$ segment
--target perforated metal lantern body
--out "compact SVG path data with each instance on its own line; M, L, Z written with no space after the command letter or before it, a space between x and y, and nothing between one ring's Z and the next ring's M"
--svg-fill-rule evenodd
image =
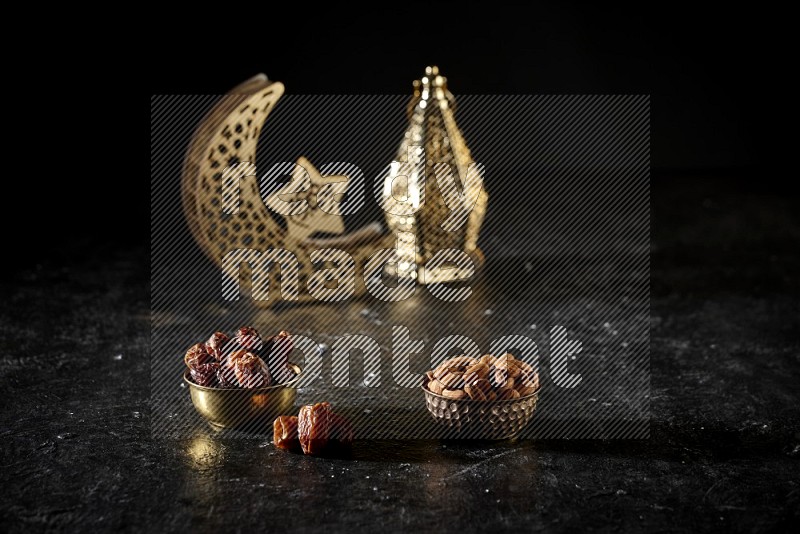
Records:
M425 266L438 252L450 249L466 253L479 263L482 257L477 247L479 232L486 210L488 195L484 187L481 166L475 162L455 121L455 100L447 87L447 81L435 67L427 67L425 76L414 82L414 94L408 106L409 124L395 158L384 177L382 197L387 223L397 240L399 259L397 271L401 277L419 278L422 283L464 279L468 273L458 268L441 269L434 275L426 275ZM459 220L452 212L463 214Z

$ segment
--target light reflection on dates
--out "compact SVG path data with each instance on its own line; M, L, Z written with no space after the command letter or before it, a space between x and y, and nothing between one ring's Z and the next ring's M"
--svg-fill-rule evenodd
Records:
M301 407L298 417L298 435L301 447L304 453L310 455L321 454L330 439L331 421L331 405L327 402L323 402L312 405L308 405Z
M222 361L224 348L230 339L228 335L222 332L216 332L207 340L206 345L207 351L218 361Z
M273 441L276 447L285 450L296 450L300 448L300 444L298 434L298 417L294 416L284 416L277 417L273 424Z
M280 416L273 423L273 435L275 445L279 448L287 450L293 448L293 426L296 422L297 443L305 455L318 455L331 451L341 452L352 445L354 437L354 431L351 422L346 418L333 412L330 403L323 402L312 405L307 405L300 408L298 417Z
M234 370L236 380L241 387L246 388L255 388L264 387L272 385L272 380L268 369L262 359L252 352L241 351L243 354L234 360Z
M184 362L189 369L194 369L201 365L215 362L213 356L209 354L205 345L201 343L197 343L188 349L184 357Z
M208 387L213 387L217 385L218 380L217 375L219 368L219 364L215 362L214 363L200 364L195 367L190 369L190 375L195 383L201 386Z

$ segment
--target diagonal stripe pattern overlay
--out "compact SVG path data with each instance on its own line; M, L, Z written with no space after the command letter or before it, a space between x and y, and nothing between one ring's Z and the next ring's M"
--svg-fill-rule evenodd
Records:
M434 297L425 286L416 286L410 299L387 303L370 295L332 303L280 304L258 308L245 294L237 301L224 300L221 274L193 241L181 208L181 169L192 132L220 96L154 96L151 100L151 289L152 313L151 366L152 436L166 438L189 437L208 430L208 425L194 409L183 377L185 349L219 330L230 332L249 324L268 337L284 329L298 337L290 360L313 372L300 383L292 416L302 404L326 401L352 421L357 439L469 438L478 436L437 424L428 413L420 386L424 372L448 356L471 351L508 350L538 368L541 386L536 410L521 438L567 438L640 439L649 437L650 98L645 95L465 95L457 98L456 118L476 162L484 166L489 205L479 244L487 261L470 283L472 293L465 302L445 302ZM364 208L344 218L348 232L384 218L372 191L395 155L405 129L407 95L290 95L282 97L261 131L256 160L259 176L277 162L294 162L303 155L319 168L328 163L350 163L364 173ZM271 434L271 421L255 421L225 435L262 440ZM564 334L575 350L563 354L556 344ZM505 347L510 339L530 340Z

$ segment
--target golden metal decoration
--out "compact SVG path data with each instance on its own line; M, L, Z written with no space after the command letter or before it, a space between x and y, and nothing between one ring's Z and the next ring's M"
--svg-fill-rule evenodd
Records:
M460 269L440 269L436 277L426 275L425 264L438 252L447 249L461 250L471 256L474 264L481 265L483 258L477 246L478 235L487 208L488 196L483 186L483 180L454 118L455 99L448 89L446 77L441 76L436 66L426 67L425 75L414 83L414 94L408 106L409 125L398 150L396 159L385 178L383 192L383 206L389 228L397 235L400 260L398 271L401 276L416 278L422 283L440 282L463 279L472 274ZM448 227L447 220L456 207L466 217L458 227ZM440 174L441 164L452 173L452 181L444 182Z
M305 289L316 268L309 255L320 248L339 248L351 257L355 266L353 296L365 294L364 267L369 257L379 249L397 249L400 260L387 264L387 272L426 283L468 279L484 259L476 244L489 197L483 187L482 168L473 160L454 118L455 101L437 67L427 67L425 76L414 83L414 94L408 106L409 124L395 160L390 166L383 183L383 206L391 233L385 234L377 222L345 235L343 217L335 210L322 210L321 206L331 206L334 195L343 192L327 185L346 182L345 177L324 176L302 156L292 168L292 180L262 201L256 170L256 149L261 128L284 91L284 86L260 74L234 88L215 105L199 125L188 147L182 175L182 205L191 233L205 254L221 268L226 280L239 281L241 264L254 262L262 252L291 253L280 257L297 262L297 287L302 289L283 294L279 269L273 268L259 277L257 290L253 281L253 303L264 307L281 300L311 301L315 298ZM451 268L425 269L431 259L444 252L470 255L472 263ZM307 209L282 211L272 204L293 200L306 200ZM452 254L443 260L449 268L455 261ZM326 262L324 268L333 268L332 262Z
M299 283L304 289L314 267L308 255L311 251L329 242L350 254L355 263L356 271L354 295L365 293L362 268L370 254L379 248L392 248L393 240L376 225L369 225L350 234L344 234L345 227L341 215L328 213L320 209L321 198L310 199L309 206L302 214L284 215L286 230L281 226L275 215L262 201L256 174L256 150L260 132L268 116L284 92L283 83L270 81L262 73L234 88L215 105L199 125L188 147L182 175L182 201L185 216L194 239L211 260L222 268L224 256L229 252L242 249L269 250L283 249L295 254L299 263ZM323 177L307 159L301 157L296 164L306 170L311 180L309 192L316 194L324 184L341 180L341 177ZM269 275L269 299L254 300L255 305L268 306L282 299L278 269L271 269ZM247 163L247 173L240 179L238 188L226 187L226 168ZM279 195L285 200L291 197L291 193L283 194L297 178L293 175L293 180L271 196ZM313 300L307 291L300 291L298 301ZM339 236L325 240L314 239L316 234ZM222 206L236 207L235 214L225 213Z
M199 386L192 381L187 370L184 374L184 379L190 390L190 394L195 410L216 428L232 428L245 426L254 422L270 425L276 416L296 413L294 405L296 395L296 387L302 371L298 365L288 363L296 377L286 383L268 387L256 388L218 388Z

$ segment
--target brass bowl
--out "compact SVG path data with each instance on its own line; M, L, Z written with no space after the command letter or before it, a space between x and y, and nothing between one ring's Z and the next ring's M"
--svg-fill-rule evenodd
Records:
M474 439L508 439L516 437L531 420L538 401L538 391L524 397L507 400L483 401L467 399L459 400L449 399L428 390L425 383L422 387L424 392L427 409L437 423L450 429L449 438Z
M191 399L196 411L216 428L246 428L253 431L270 430L275 417L295 412L296 385L303 370L298 366L290 362L288 365L295 375L293 379L285 383L267 387L247 389L243 388L216 388L197 385L191 380L188 369L184 372L184 380L189 386Z

